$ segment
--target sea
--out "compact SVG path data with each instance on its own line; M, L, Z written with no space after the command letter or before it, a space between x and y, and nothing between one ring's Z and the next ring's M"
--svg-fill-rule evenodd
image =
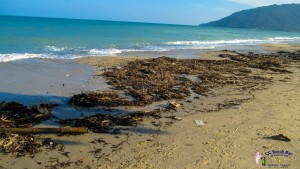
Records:
M8 62L22 59L37 58L67 59L73 59L88 56L112 56L121 55L127 52L163 52L175 50L192 50L211 49L235 45L254 45L266 43L300 43L300 32L287 32L247 29L225 28L181 25L161 24L95 20L69 19L46 18L30 17L6 16L0 16L0 62Z

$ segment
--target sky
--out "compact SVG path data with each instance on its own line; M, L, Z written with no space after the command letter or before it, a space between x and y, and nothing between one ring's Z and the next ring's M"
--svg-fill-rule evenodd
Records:
M125 21L174 24L195 25L220 19L238 11L266 5L289 3L300 3L300 0L0 0L0 15L28 16L45 17L65 18L88 19L104 20Z

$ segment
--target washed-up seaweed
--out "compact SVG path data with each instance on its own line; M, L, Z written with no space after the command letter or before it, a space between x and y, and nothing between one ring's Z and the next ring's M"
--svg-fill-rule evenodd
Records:
M36 140L34 136L30 135L22 135L10 133L1 133L0 136L0 152L5 153L11 153L17 156L22 156L35 154L41 151L41 143L40 143Z
M31 127L36 124L40 123L42 121L47 119L51 117L51 113L50 113L53 106L57 106L55 105L41 104L36 106L32 106L30 109L23 105L19 103L15 102L4 102L0 103L0 127L3 128L12 128L27 127Z
M51 165L46 165L45 168L54 169L60 169L69 167L74 168L78 168L78 167L86 169L87 167L87 169L92 168L89 165L83 166L85 161L85 158L77 160L78 161L70 161L70 159L69 159L66 161L61 162L59 158L50 157L50 160L47 162L55 163Z
M295 52L283 51L278 51L277 54L279 54L281 56L292 58L294 60L298 60L299 62L300 58L300 50L299 50Z
M80 105L80 107L90 107L99 106L116 107L122 105L128 106L132 105L132 102L129 101L122 98L115 92L111 91L111 92L100 91L97 91L93 92L89 92L76 95L75 95L70 99L69 103L73 105L73 106L77 106Z
M64 147L62 144L54 142L54 141L49 138L47 138L43 141L42 142L38 139L32 135L26 134L6 133L1 133L0 136L0 152L6 154L12 154L16 156L17 157L28 155L33 155L42 151L42 147L45 147L48 151L55 150L62 152L64 151Z
M36 124L51 117L51 110L54 105L42 104L28 108L20 103L14 102L0 102L0 128L26 128L31 127ZM36 140L36 138L32 135L26 134L19 134L7 132L5 133L0 133L0 152L5 153L9 153L13 154L17 156L32 155L37 153L41 151L42 144Z
M115 126L133 126L137 125L137 122L142 120L141 116L138 114L132 114L124 116L119 117L115 117L110 115L105 114L97 114L81 119L66 119L61 121L61 123L66 124L72 124L73 126L82 127L88 127L89 129L90 130L97 133L106 133L110 130Z
M46 149L51 150L57 149L57 150L62 152L64 150L64 146L61 144L54 141L50 138L46 138L42 143L42 145L46 147Z
M156 118L160 118L160 110L157 109L152 111L146 112L134 112L130 114L126 115L118 116L114 116L106 114L97 114L93 115L80 119L65 119L60 121L60 123L66 125L64 124L70 125L76 127L86 127L91 131L98 133L107 133L116 126L135 126L139 123L137 122L143 121L144 116L145 117L149 117L150 116Z
M240 54L235 52L236 55L226 54L220 54L220 57L226 58L230 58L232 60L243 62L247 63L248 67L253 68L261 69L266 70L270 70L275 72L286 73L293 73L289 71L284 69L279 69L284 67L283 64L287 64L289 60L288 58L284 57L270 55L254 54Z
M80 107L109 106L109 107L126 106L144 106L159 101L174 99L183 99L190 96L190 88L198 94L205 95L214 88L222 87L226 85L248 86L247 78L252 78L249 74L254 69L268 70L278 73L292 73L284 69L284 65L290 62L290 58L286 57L267 55L260 55L251 53L247 54L241 54L233 51L232 54L219 54L224 60L179 59L164 57L141 60L130 62L124 67L114 67L105 69L103 76L108 80L108 84L113 85L118 90L123 92L134 100L128 100L114 92L106 95L98 91L85 93L73 96L70 102L73 106ZM251 79L252 83L259 82L266 82L270 79L262 78ZM195 75L199 80L194 81L189 78L189 75Z

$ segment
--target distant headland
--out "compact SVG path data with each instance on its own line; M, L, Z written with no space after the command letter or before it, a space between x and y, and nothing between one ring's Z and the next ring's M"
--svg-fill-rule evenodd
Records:
M219 20L199 25L201 26L227 27L234 28L260 29L270 30L283 31L287 31L300 32L300 4L285 4L283 5L274 5L245 10L238 12L234 13L231 15Z

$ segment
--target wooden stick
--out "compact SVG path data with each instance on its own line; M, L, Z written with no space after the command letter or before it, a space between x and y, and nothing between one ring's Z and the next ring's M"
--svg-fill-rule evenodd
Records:
M88 129L83 127L65 127L61 128L0 128L0 133L6 133L10 132L15 133L87 133L88 131Z

